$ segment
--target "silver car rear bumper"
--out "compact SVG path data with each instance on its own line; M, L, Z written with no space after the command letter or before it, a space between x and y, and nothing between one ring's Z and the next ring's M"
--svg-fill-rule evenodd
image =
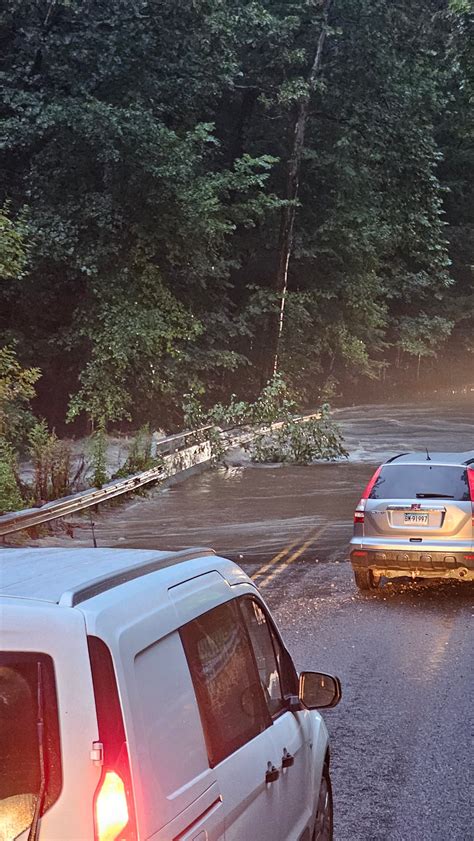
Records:
M390 578L405 576L431 578L447 578L468 581L474 581L474 552L470 543L460 550L451 551L448 547L439 552L439 544L435 549L427 543L422 546L390 545L376 546L372 543L368 544L360 539L351 541L350 559L353 567L361 569L370 569L376 577L384 576Z

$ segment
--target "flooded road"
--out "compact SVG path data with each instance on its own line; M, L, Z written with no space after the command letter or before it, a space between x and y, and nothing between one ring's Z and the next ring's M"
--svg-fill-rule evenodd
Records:
M303 550L296 560L343 561L347 558L347 545L351 535L353 511L374 466L394 454L414 450L460 451L474 448L474 394L436 402L407 405L361 406L335 411L334 416L340 424L350 456L348 461L300 466L236 466L220 467L190 478L186 482L153 492L148 498L139 498L95 518L98 545L144 548L177 549L193 546L210 546L220 553L253 567L261 565L298 540ZM85 545L91 540L86 528L75 534L78 545Z
M117 507L96 518L97 545L171 549L204 544L237 559L258 584L276 618L298 667L336 673L343 682L342 704L324 715L331 739L336 841L465 841L472 838L472 753L469 738L473 728L472 686L474 666L473 624L473 585L454 583L388 583L370 595L361 595L354 586L350 565L346 560L354 507L375 465L398 452L415 450L462 451L474 448L474 395L448 401L391 406L362 406L336 411L350 454L349 461L308 467L224 467L195 476L184 483ZM50 545L91 545L90 528L76 530L74 542L64 536L42 540Z

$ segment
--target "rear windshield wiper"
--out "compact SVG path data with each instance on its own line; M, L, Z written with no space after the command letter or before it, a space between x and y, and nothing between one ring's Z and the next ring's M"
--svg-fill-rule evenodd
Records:
M442 493L432 493L429 492L425 493L417 493L416 496L418 498L434 498L449 499L453 499L455 498L451 495Z
M40 775L39 786L34 813L28 836L28 841L37 841L39 833L39 821L41 816L42 808L46 792L45 746L44 719L44 692L43 683L42 666L40 662L37 663L37 734L39 757L39 767Z

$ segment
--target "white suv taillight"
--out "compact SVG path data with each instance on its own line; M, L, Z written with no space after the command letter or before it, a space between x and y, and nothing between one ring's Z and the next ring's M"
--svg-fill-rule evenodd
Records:
M93 809L94 813L95 841L137 841L137 829L135 817L130 764L122 714L112 657L106 644L98 637L88 636L88 642L100 743L102 747L102 775L95 795Z
M358 504L355 510L354 515L354 524L363 524L365 517L365 505L366 501L365 499L361 499Z

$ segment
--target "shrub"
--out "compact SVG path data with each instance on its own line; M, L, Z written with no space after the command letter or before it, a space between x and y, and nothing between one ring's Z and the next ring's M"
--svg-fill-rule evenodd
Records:
M161 455L152 455L152 448L153 438L149 426L145 425L138 430L131 444L127 458L122 466L115 475L114 478L126 477L161 465L164 463Z
M309 464L318 459L330 460L349 456L343 445L343 438L336 423L330 418L330 408L328 404L324 404L321 408L319 417L304 422L288 421L281 427L273 432L260 434L248 447L253 462L264 463L282 462L300 464Z
M71 444L67 441L58 439L54 431L50 432L45 421L41 420L35 423L29 433L29 452L33 461L34 473L34 481L33 494L36 502L46 501L64 496L71 492L75 480L72 476L72 459Z
M100 488L108 481L106 456L107 450L107 446L105 430L105 424L101 422L91 437L91 449L92 475L93 487Z
M14 348L11 344L0 348L0 434L8 440L15 446L21 446L34 423L34 419L29 407L29 402L35 395L35 384L41 375L38 368L23 368L19 362Z
M4 438L0 438L0 514L18 510L24 506L18 483L16 472L16 455L10 443Z

